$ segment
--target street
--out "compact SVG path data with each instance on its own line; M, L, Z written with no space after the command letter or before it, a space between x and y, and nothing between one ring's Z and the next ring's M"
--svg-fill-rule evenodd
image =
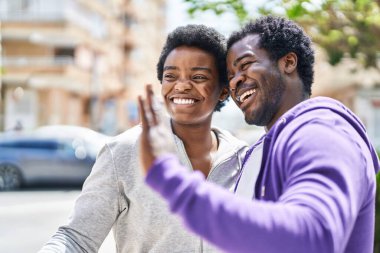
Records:
M48 189L37 190L33 189L28 191L0 192L0 252L9 253L36 253L57 229L59 225L64 224L73 206L75 199L80 193L79 189L62 189L46 190ZM109 253L116 252L112 232L111 232L106 239L99 251L101 253Z

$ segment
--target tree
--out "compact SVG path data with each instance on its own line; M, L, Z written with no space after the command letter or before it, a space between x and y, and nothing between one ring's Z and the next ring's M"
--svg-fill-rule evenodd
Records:
M250 7L242 0L183 0L191 5L188 9L189 15L195 15L195 13L210 10L218 15L228 12L233 12L242 24L251 17L248 13L257 13L260 15L268 15L268 14L285 16L301 24L316 43L326 50L329 58L329 62L333 65L339 63L344 56L349 56L358 60L363 66L380 68L380 0L271 0L263 1L262 6L254 6L255 10Z

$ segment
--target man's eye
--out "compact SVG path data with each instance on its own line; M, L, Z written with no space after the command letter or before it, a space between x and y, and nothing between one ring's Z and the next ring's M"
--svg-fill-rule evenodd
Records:
M251 62L246 62L242 63L240 68L241 70L245 70L254 62L249 61Z

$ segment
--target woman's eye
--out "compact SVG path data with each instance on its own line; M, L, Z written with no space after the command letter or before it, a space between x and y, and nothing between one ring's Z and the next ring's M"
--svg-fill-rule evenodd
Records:
M193 76L193 79L196 80L204 80L208 79L204 76L200 75Z
M165 80L172 80L176 77L174 75L170 74L165 74L164 77Z

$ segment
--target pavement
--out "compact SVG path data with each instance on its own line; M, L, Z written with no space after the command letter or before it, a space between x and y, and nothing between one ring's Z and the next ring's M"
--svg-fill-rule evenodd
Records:
M76 198L80 193L79 189L59 190L56 189L52 190L42 189L44 190L38 190L6 192L0 192L0 252L7 253L36 253L54 233L60 225L65 223L74 204ZM110 232L99 251L99 253L109 253L116 252L112 232Z

